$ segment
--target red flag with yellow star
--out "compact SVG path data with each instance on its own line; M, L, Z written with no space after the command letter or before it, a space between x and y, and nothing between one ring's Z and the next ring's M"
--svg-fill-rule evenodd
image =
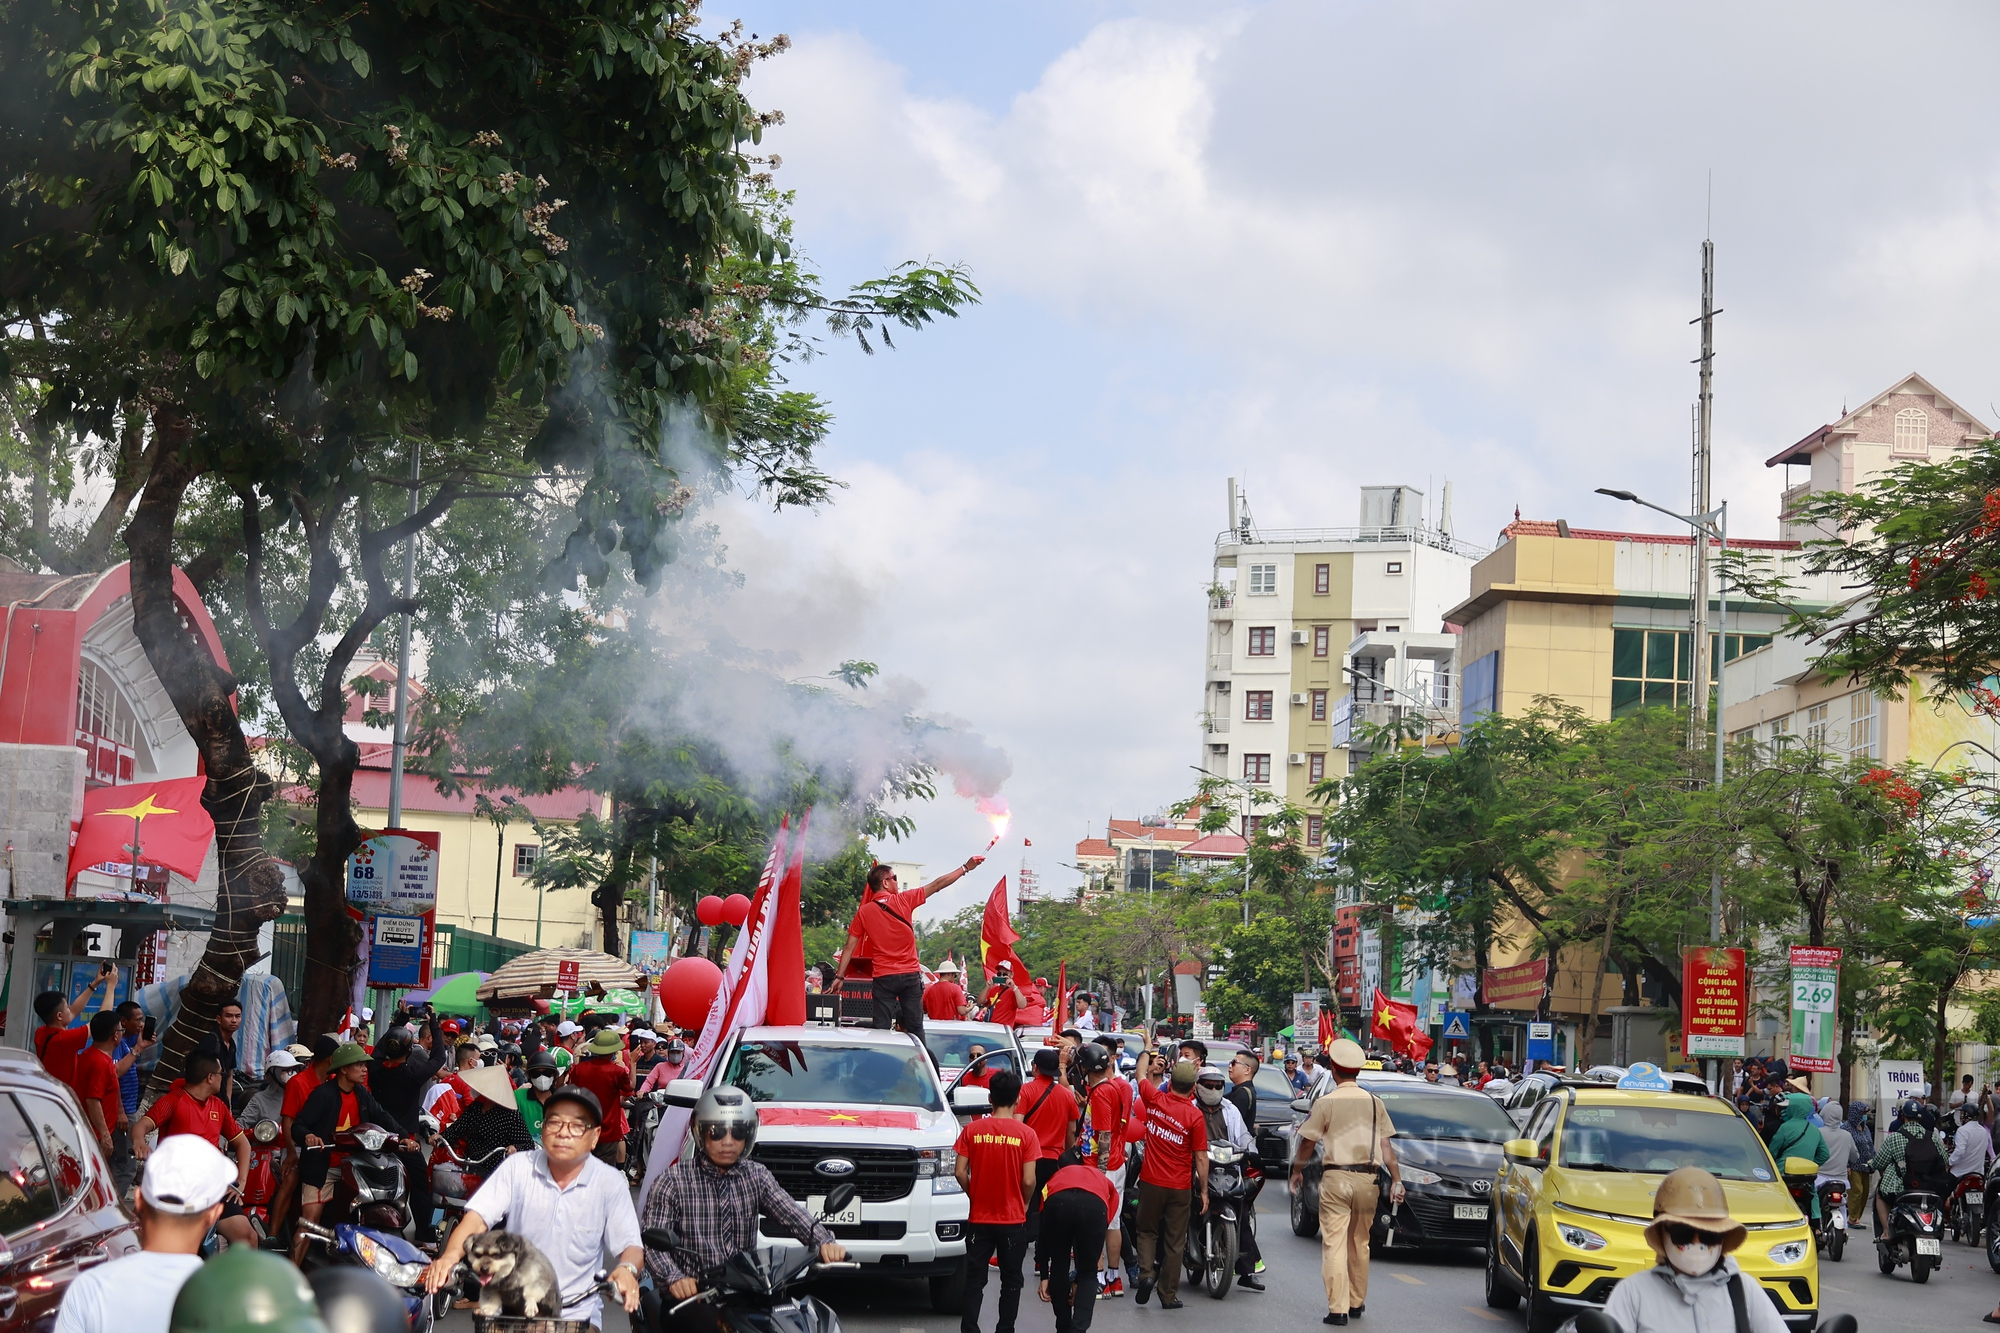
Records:
M85 794L82 821L73 838L66 877L73 884L79 871L104 864L115 868L106 873L122 874L134 859L127 846L138 845L138 863L160 866L189 880L198 877L215 833L213 821L201 804L206 778L190 778L99 788Z
M1374 992L1370 1032L1386 1041L1396 1053L1415 1059L1424 1059L1434 1042L1419 1024L1415 1004L1393 1001L1377 987Z

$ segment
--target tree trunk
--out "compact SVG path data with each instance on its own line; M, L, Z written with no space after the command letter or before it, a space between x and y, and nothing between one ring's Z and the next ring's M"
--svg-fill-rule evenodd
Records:
M363 841L352 816L350 802L359 749L350 744L351 757L345 764L319 764L315 852L301 869L307 949L300 1001L300 1033L314 1036L337 1031L351 1002L354 966L362 933L348 913L345 891L347 860Z
M1956 977L1951 984L1940 986L1936 1004L1933 1062L1936 1073L1932 1088L1932 1103L1941 1111L1946 1107L1951 1079L1946 1066L1948 1044L1947 1008L1956 983Z
M213 1028L223 1002L236 995L245 969L256 958L259 928L282 913L286 900L280 867L264 850L260 835L260 809L272 792L271 780L255 765L233 703L235 681L216 664L185 623L173 593L171 543L180 504L196 473L183 454L192 431L183 422L160 420L154 428L168 435L124 538L131 558L131 589L135 631L151 665L196 744L207 780L203 801L215 823L218 867L217 919L203 957L181 993L180 1011L163 1039L160 1059L145 1095L148 1102L166 1090L201 1037Z

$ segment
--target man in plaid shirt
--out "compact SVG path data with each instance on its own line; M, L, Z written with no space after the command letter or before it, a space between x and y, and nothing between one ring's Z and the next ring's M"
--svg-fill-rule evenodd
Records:
M758 1124L756 1105L739 1089L724 1086L705 1091L694 1115L698 1153L663 1171L645 1202L641 1229L671 1227L677 1239L670 1250L647 1249L645 1261L655 1280L678 1303L699 1291L698 1278L717 1264L757 1245L759 1214L770 1217L779 1228L804 1244L817 1246L822 1262L841 1262L847 1257L844 1247L780 1187L767 1167L746 1157L755 1141Z

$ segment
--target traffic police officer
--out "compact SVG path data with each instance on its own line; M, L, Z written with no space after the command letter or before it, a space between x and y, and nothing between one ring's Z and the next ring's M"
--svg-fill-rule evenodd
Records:
M1378 1199L1377 1171L1385 1167L1391 1178L1391 1206L1400 1205L1405 1193L1391 1139L1395 1129L1385 1105L1355 1081L1366 1059L1361 1047L1350 1038L1333 1041L1327 1053L1335 1078L1333 1089L1316 1101L1297 1137L1301 1142L1291 1166L1291 1188L1300 1189L1310 1143L1323 1143L1323 1170L1320 1183L1322 1270L1329 1307L1323 1323L1340 1327L1363 1311L1368 1281L1368 1241Z

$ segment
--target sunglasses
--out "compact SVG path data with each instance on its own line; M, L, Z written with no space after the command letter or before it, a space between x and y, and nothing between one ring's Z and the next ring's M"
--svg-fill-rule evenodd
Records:
M718 1142L725 1139L747 1142L751 1134L746 1127L717 1124L703 1126L704 1137L711 1142Z
M1671 1244L1678 1248L1684 1248L1697 1242L1710 1246L1721 1247L1727 1239L1726 1235L1698 1229L1684 1224L1673 1224L1665 1228L1665 1236Z

